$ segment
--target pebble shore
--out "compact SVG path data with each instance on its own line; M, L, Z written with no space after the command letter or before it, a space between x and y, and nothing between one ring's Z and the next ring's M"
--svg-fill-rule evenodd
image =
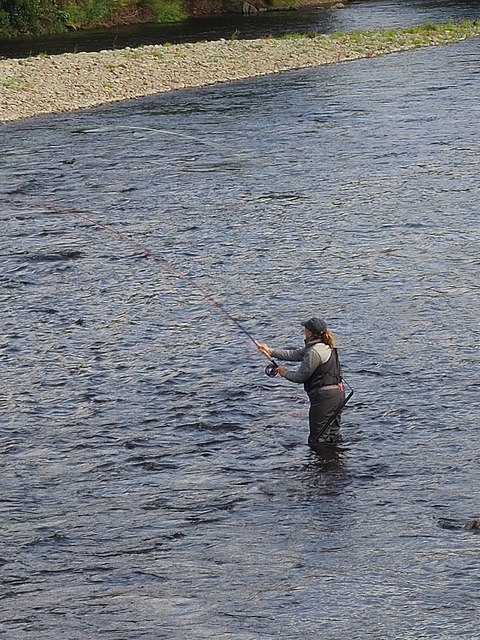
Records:
M131 49L32 57L24 59L0 59L0 123L46 114L71 111L173 90L200 86L366 57L370 57L427 46L449 43L480 35L480 24L470 23L469 28L440 30L419 34L412 30L378 31L355 34L304 36L277 39L271 38L252 40L225 40L175 45L154 45Z

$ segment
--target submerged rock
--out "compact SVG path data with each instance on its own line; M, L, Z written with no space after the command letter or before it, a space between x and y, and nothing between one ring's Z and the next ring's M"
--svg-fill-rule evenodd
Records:
M451 530L480 530L480 519L476 519L478 518L467 520L468 521L453 519L443 518L439 520L439 526L444 529Z

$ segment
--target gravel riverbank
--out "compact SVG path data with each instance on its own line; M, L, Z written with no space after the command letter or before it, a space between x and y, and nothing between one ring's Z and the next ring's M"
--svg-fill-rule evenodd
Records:
M467 38L480 36L480 23L471 22L460 25L444 25L332 35L300 36L276 39L230 40L174 45L153 45L140 48L17 59L0 59L0 121L5 122L50 113L75 110L177 89L200 86L336 62L381 55L415 48L456 42Z

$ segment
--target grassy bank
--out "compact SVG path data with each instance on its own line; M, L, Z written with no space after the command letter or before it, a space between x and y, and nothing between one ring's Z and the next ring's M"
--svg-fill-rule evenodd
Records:
M338 43L342 43L348 47L349 51L361 53L366 56L370 53L374 55L379 55L397 50L406 50L418 47L445 44L480 36L480 21L465 21L460 23L448 22L439 24L433 24L429 23L408 28L386 29L371 31L358 31L350 34L338 33L333 35L332 39Z
M469 21L460 24L448 23L407 28L324 35L313 34L253 40L228 40L176 45L155 45L131 49L37 57L17 60L0 60L0 120L9 121L41 114L73 110L188 87L194 87L336 62L376 56L423 47L457 42L466 39L480 36L480 22Z
M182 21L188 16L184 0L5 0L0 5L0 37L13 38L24 35L34 35L58 33L70 30L86 29L125 24L154 22L165 23Z
M26 35L35 35L59 33L71 30L82 30L140 23L162 23L179 22L191 16L206 15L214 16L220 13L243 13L243 4L241 0L4 0L0 2L0 38L13 38ZM311 4L311 0L247 0L248 12L302 8ZM318 0L318 4L335 4L335 0Z

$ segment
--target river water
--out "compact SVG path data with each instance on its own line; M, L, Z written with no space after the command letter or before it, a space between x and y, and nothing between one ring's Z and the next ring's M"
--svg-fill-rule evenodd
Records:
M321 33L407 26L428 22L441 22L451 19L456 21L480 19L480 6L478 0L353 0L340 9L320 7L308 8L297 11L285 11L261 13L254 15L231 15L196 18L173 24L145 24L85 31L76 31L51 36L25 37L12 40L0 39L0 57L25 57L42 53L55 54L78 51L95 51L105 49L131 47L152 44L191 42L235 37L248 39L266 36L315 31Z
M3 125L0 134L1 300L2 304L0 453L2 457L0 562L2 638L7 640L190 639L473 639L479 635L478 533L467 526L479 515L479 329L478 120L479 40L464 43L162 95L97 109ZM258 338L275 345L301 344L301 320L316 312L327 318L336 335L347 379L357 392L343 416L343 446L329 459L318 458L307 449L307 408L302 388L263 375L264 362L251 344L199 292L164 268L161 257L210 293ZM99 229L64 211L70 206L109 227ZM157 253L158 260L145 257L132 240Z

